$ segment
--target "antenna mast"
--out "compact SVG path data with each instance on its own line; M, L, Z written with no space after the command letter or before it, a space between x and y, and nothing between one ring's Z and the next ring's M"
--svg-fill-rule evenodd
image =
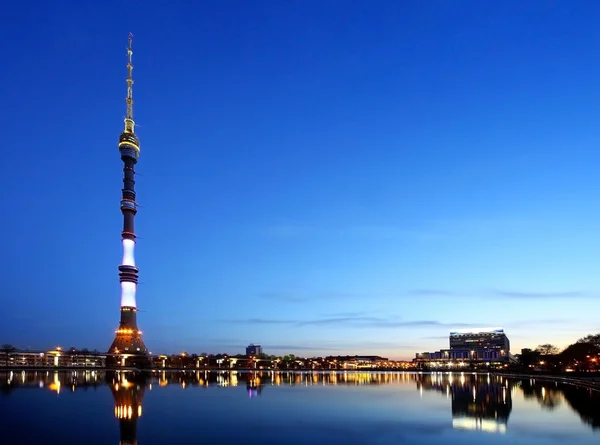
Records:
M133 51L132 50L132 42L133 34L129 33L127 53L128 55L128 61L127 66L128 72L128 76L126 80L127 84L127 96L126 100L127 108L127 112L125 120L125 132L130 133L134 133L134 126L135 124L133 118L133 80L132 73L133 69L132 58Z

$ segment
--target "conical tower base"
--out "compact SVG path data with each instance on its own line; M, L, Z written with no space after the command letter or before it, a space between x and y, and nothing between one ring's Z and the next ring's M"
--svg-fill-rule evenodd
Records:
M116 332L116 336L109 349L107 359L107 365L117 367L127 366L128 367L150 367L151 363L148 350L141 337L141 332L137 326L137 312L136 308L128 307L121 307L121 319L119 327Z

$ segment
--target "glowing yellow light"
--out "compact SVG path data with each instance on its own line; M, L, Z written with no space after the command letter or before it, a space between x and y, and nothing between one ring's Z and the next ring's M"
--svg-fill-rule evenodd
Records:
M140 150L140 147L132 141L128 140L129 141L123 141L118 144L119 148L120 147L123 145L134 147L139 154Z

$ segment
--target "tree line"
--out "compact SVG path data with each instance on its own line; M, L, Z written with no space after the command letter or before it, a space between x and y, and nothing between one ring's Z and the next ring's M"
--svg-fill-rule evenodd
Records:
M581 338L574 343L561 350L557 347L551 344L543 344L534 349L528 348L522 349L521 354L517 356L519 365L523 368L546 371L568 371L579 372L596 371L600 369L600 334L591 334Z

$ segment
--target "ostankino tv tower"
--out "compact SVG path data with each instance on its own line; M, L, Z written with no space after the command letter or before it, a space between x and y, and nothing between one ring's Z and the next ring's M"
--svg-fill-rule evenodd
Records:
M136 289L138 281L138 269L135 264L134 251L136 236L134 228L134 218L137 212L137 206L135 188L134 171L140 152L140 143L134 131L133 108L133 100L132 91L134 82L132 76L133 67L132 60L132 37L130 33L127 51L128 57L127 96L126 100L127 112L125 119L125 128L119 139L119 150L124 166L122 197L120 205L124 220L122 233L123 255L122 263L119 267L119 274L121 286L121 294L120 323L114 340L108 352L120 364L134 365L139 359L147 357L148 351L141 338L141 332L138 328L137 321Z

